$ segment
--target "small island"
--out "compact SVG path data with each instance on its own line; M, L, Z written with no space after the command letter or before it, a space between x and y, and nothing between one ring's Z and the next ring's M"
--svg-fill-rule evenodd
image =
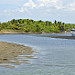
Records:
M46 21L38 20L40 21L35 21L31 19L12 19L11 21L0 23L0 33L59 33L67 31L69 31L73 28L75 28L75 24L69 24L62 22L58 21L57 23L56 19L53 24L51 21Z

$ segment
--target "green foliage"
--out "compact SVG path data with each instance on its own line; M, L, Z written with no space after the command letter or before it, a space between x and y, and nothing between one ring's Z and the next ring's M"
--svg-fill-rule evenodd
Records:
M48 33L53 32L57 33L62 32L66 30L67 31L68 29L72 30L70 29L75 28L75 24L66 24L61 22L57 22L56 19L53 24L51 21L45 21L45 22L41 20L37 21L35 21L31 19L17 19L19 20L12 19L12 20L5 23L1 23L0 21L0 31L5 29L6 30L15 30L25 32L44 32Z
M57 24L57 23L56 19L54 23Z

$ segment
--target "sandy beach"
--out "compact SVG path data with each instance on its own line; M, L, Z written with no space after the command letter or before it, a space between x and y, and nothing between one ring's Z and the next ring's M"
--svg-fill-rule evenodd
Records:
M17 63L15 64L20 63L18 58L16 58L20 55L29 55L33 54L34 51L32 51L32 48L22 45L9 43L4 42L0 42L0 63ZM24 60L24 62L29 60L25 60L21 59L22 63ZM0 66L4 66L4 65L0 65ZM10 60L15 60L13 61ZM5 65L5 66L6 66L7 65Z
M41 34L43 32L27 32L15 31L0 31L0 34Z

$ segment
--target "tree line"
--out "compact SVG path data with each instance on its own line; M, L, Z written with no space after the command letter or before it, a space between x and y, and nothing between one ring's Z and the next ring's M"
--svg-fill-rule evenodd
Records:
M12 20L7 22L1 23L0 24L0 31L3 30L11 30L25 32L44 32L48 33L53 32L57 33L67 31L73 29L71 28L75 28L75 24L68 24L58 21L55 20L53 23L50 21L46 21L38 20L40 21L35 21L31 19L21 19L15 20L17 19L12 19Z

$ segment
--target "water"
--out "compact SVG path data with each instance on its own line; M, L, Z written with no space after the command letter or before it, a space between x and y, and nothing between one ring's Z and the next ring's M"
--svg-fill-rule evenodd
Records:
M30 63L26 64L28 63L23 63L19 65L15 65L15 68L12 69L4 67L0 67L0 75L75 75L75 40L67 39L59 39L55 38L43 37L39 37L33 36L30 34L16 34L18 35L13 34L11 35L0 35L0 41L10 42L11 43L15 43L22 44L28 46L33 47L33 50L39 53L36 54L36 53L32 55L36 58L39 58L37 59L28 59Z

